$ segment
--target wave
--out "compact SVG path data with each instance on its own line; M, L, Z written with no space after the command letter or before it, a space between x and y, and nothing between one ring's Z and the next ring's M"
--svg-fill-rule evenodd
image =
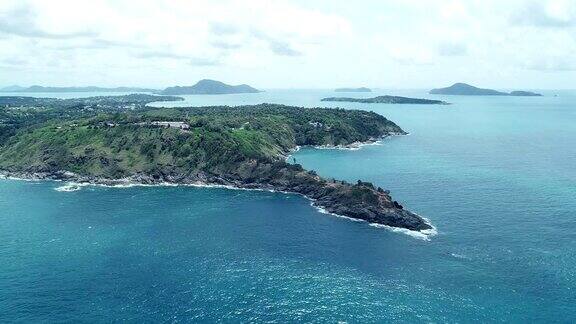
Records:
M452 253L450 253L450 257L451 256L458 259L470 260L470 258L462 254Z
M357 222L363 222L368 223L369 226L388 230L392 232L404 234L412 237L418 239L426 241L430 241L432 237L438 234L436 227L434 227L428 219L418 215L423 218L426 223L433 228L425 230L420 231L416 231L403 228L394 227L386 225L374 223L370 223L364 220L349 217L333 213L328 211L322 207L314 205L314 201L311 201L310 205L321 213L345 219L350 221ZM305 198L312 200L306 197Z
M315 146L311 145L307 145L303 146L304 147L309 147L320 150L341 150L354 151L359 150L367 146L378 146L383 145L383 141L387 139L391 138L395 136L407 136L411 133L407 133L405 134L392 134L386 135L377 139L372 139L367 141L361 142L355 142L350 144L344 145L319 145ZM291 150L286 158L287 162L289 158L291 158L293 154L299 151L303 147L301 146L297 146L292 150Z
M63 185L55 188L53 189L60 192L69 192L78 191L82 189L82 187L88 186L86 185L88 184L79 183L69 182Z
M0 180L14 180L18 181L35 182L41 181L44 179L28 178L12 176L4 174L0 174Z
M405 234L418 239L429 241L431 237L437 235L437 230L429 221L429 220L421 216L432 228L432 229L420 231L416 231L379 224L371 223L361 219L358 219L333 213L328 211L324 208L316 205L314 200L298 193L289 192L270 189L258 188L242 188L229 185L207 184L201 183L179 184L171 183L167 182L154 184L127 183L115 184L95 184L89 183L67 182L67 183L54 189L55 190L61 192L72 192L80 190L84 187L91 186L122 189L136 187L185 187L208 188L213 188L233 190L260 191L264 191L274 193L293 194L302 196L310 201L310 205L320 213L341 218L355 222L364 222L373 227L385 229L392 232Z
M370 226L380 228L384 228L391 231L408 235L417 239L425 240L426 241L430 241L432 237L438 235L437 229L426 219L425 219L428 225L429 225L433 228L429 229L420 231L416 231L403 228L393 227L381 224L369 223Z

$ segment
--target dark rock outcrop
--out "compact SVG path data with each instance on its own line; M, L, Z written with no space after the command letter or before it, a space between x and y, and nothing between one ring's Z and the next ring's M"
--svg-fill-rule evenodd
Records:
M83 176L63 171L35 170L29 170L25 172L4 170L0 175L34 179L48 179L107 185L136 184L158 185L167 183L178 184L193 184L229 186L238 188L260 190L270 190L289 193L295 193L303 195L313 201L313 205L330 213L355 219L363 220L367 222L416 231L429 230L433 228L421 217L403 208L398 202L393 200L387 191L375 189L371 183L361 182L355 184L339 181L329 181L320 177L313 172L304 170L301 166L288 164L283 162L267 163L260 163L256 161L251 161L243 164L234 170L227 170L221 173L211 173L201 172L185 175L164 170L154 174L138 173L122 179L109 179L92 176Z

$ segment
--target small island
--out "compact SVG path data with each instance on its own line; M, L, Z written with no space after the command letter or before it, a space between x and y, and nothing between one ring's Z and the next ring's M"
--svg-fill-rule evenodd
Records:
M397 96L377 96L379 97L367 98L358 98L338 97L334 97L324 98L320 101L333 102L344 102L367 103L373 103L396 104L430 104L445 105L450 104L446 102L438 100L422 99L405 97Z
M339 88L335 89L335 92L371 92L373 91L369 88L365 87L361 87L357 88Z
M543 96L537 93L525 91L513 91L509 93L495 90L491 89L486 89L480 88L464 83L456 83L450 87L434 89L430 90L429 94L454 95L481 96Z
M219 94L227 94L250 93L255 93L262 92L250 86L245 84L233 86L224 83L219 81L205 79L201 80L192 86L179 86L169 87L160 92L160 94L165 95L196 95Z
M356 183L324 178L296 163L287 163L287 156L299 146L346 146L373 141L386 136L406 134L401 128L381 115L368 111L319 108L305 108L271 104L231 107L225 106L207 107L156 108L146 106L145 102L152 100L179 100L175 97L139 96L60 99L5 97L0 100L0 175L22 178L63 180L83 183L112 185L125 184L154 184L217 185L248 189L272 190L300 194L312 200L314 205L328 212L373 223L427 233L433 227L421 217L407 210L390 196L389 192L368 182L358 180Z
M528 97L535 96L541 96L543 95L538 93L527 91L513 91L508 95L513 96L530 96Z

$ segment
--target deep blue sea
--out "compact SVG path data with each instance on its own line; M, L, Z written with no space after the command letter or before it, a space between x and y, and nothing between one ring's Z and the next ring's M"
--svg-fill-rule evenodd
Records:
M57 191L64 183L0 180L0 322L301 322L567 322L576 322L576 91L544 91L545 97L447 97L427 95L424 90L382 90L369 94L350 94L357 97L391 94L444 99L454 104L447 106L326 103L318 100L335 94L328 90L272 90L258 94L211 96L186 96L186 101L160 105L233 105L269 102L311 107L322 106L372 110L390 119L410 133L355 150L334 150L302 149L294 155L298 162L322 175L352 181L362 179L391 190L393 197L405 206L429 219L438 228L438 235L425 240L318 212L302 197L277 193L190 187L137 187L125 188L83 187L73 192Z

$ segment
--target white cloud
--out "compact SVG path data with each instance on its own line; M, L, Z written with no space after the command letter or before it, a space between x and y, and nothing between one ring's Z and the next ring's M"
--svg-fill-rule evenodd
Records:
M454 82L464 79L486 83L495 75L502 76L493 82L530 82L518 76L531 71L531 76L540 71L572 71L573 54L576 50L576 2L572 0L427 0L364 0L362 4L343 1L267 0L101 0L83 1L61 0L2 0L0 11L0 65L6 73L0 74L0 83L75 83L80 79L86 83L109 82L124 84L160 85L192 82L207 77L238 83L252 83L261 87L329 87L356 83L369 86L432 86L442 82ZM547 72L544 78L533 77L533 82L548 82L547 86L566 84L566 74L557 77Z
M440 55L443 56L463 56L467 54L468 48L467 50L467 46L465 43L455 42L441 42L438 49Z
M563 28L576 26L576 3L572 0L552 0L550 1L529 1L510 17L512 23L514 24L541 27L552 27Z

